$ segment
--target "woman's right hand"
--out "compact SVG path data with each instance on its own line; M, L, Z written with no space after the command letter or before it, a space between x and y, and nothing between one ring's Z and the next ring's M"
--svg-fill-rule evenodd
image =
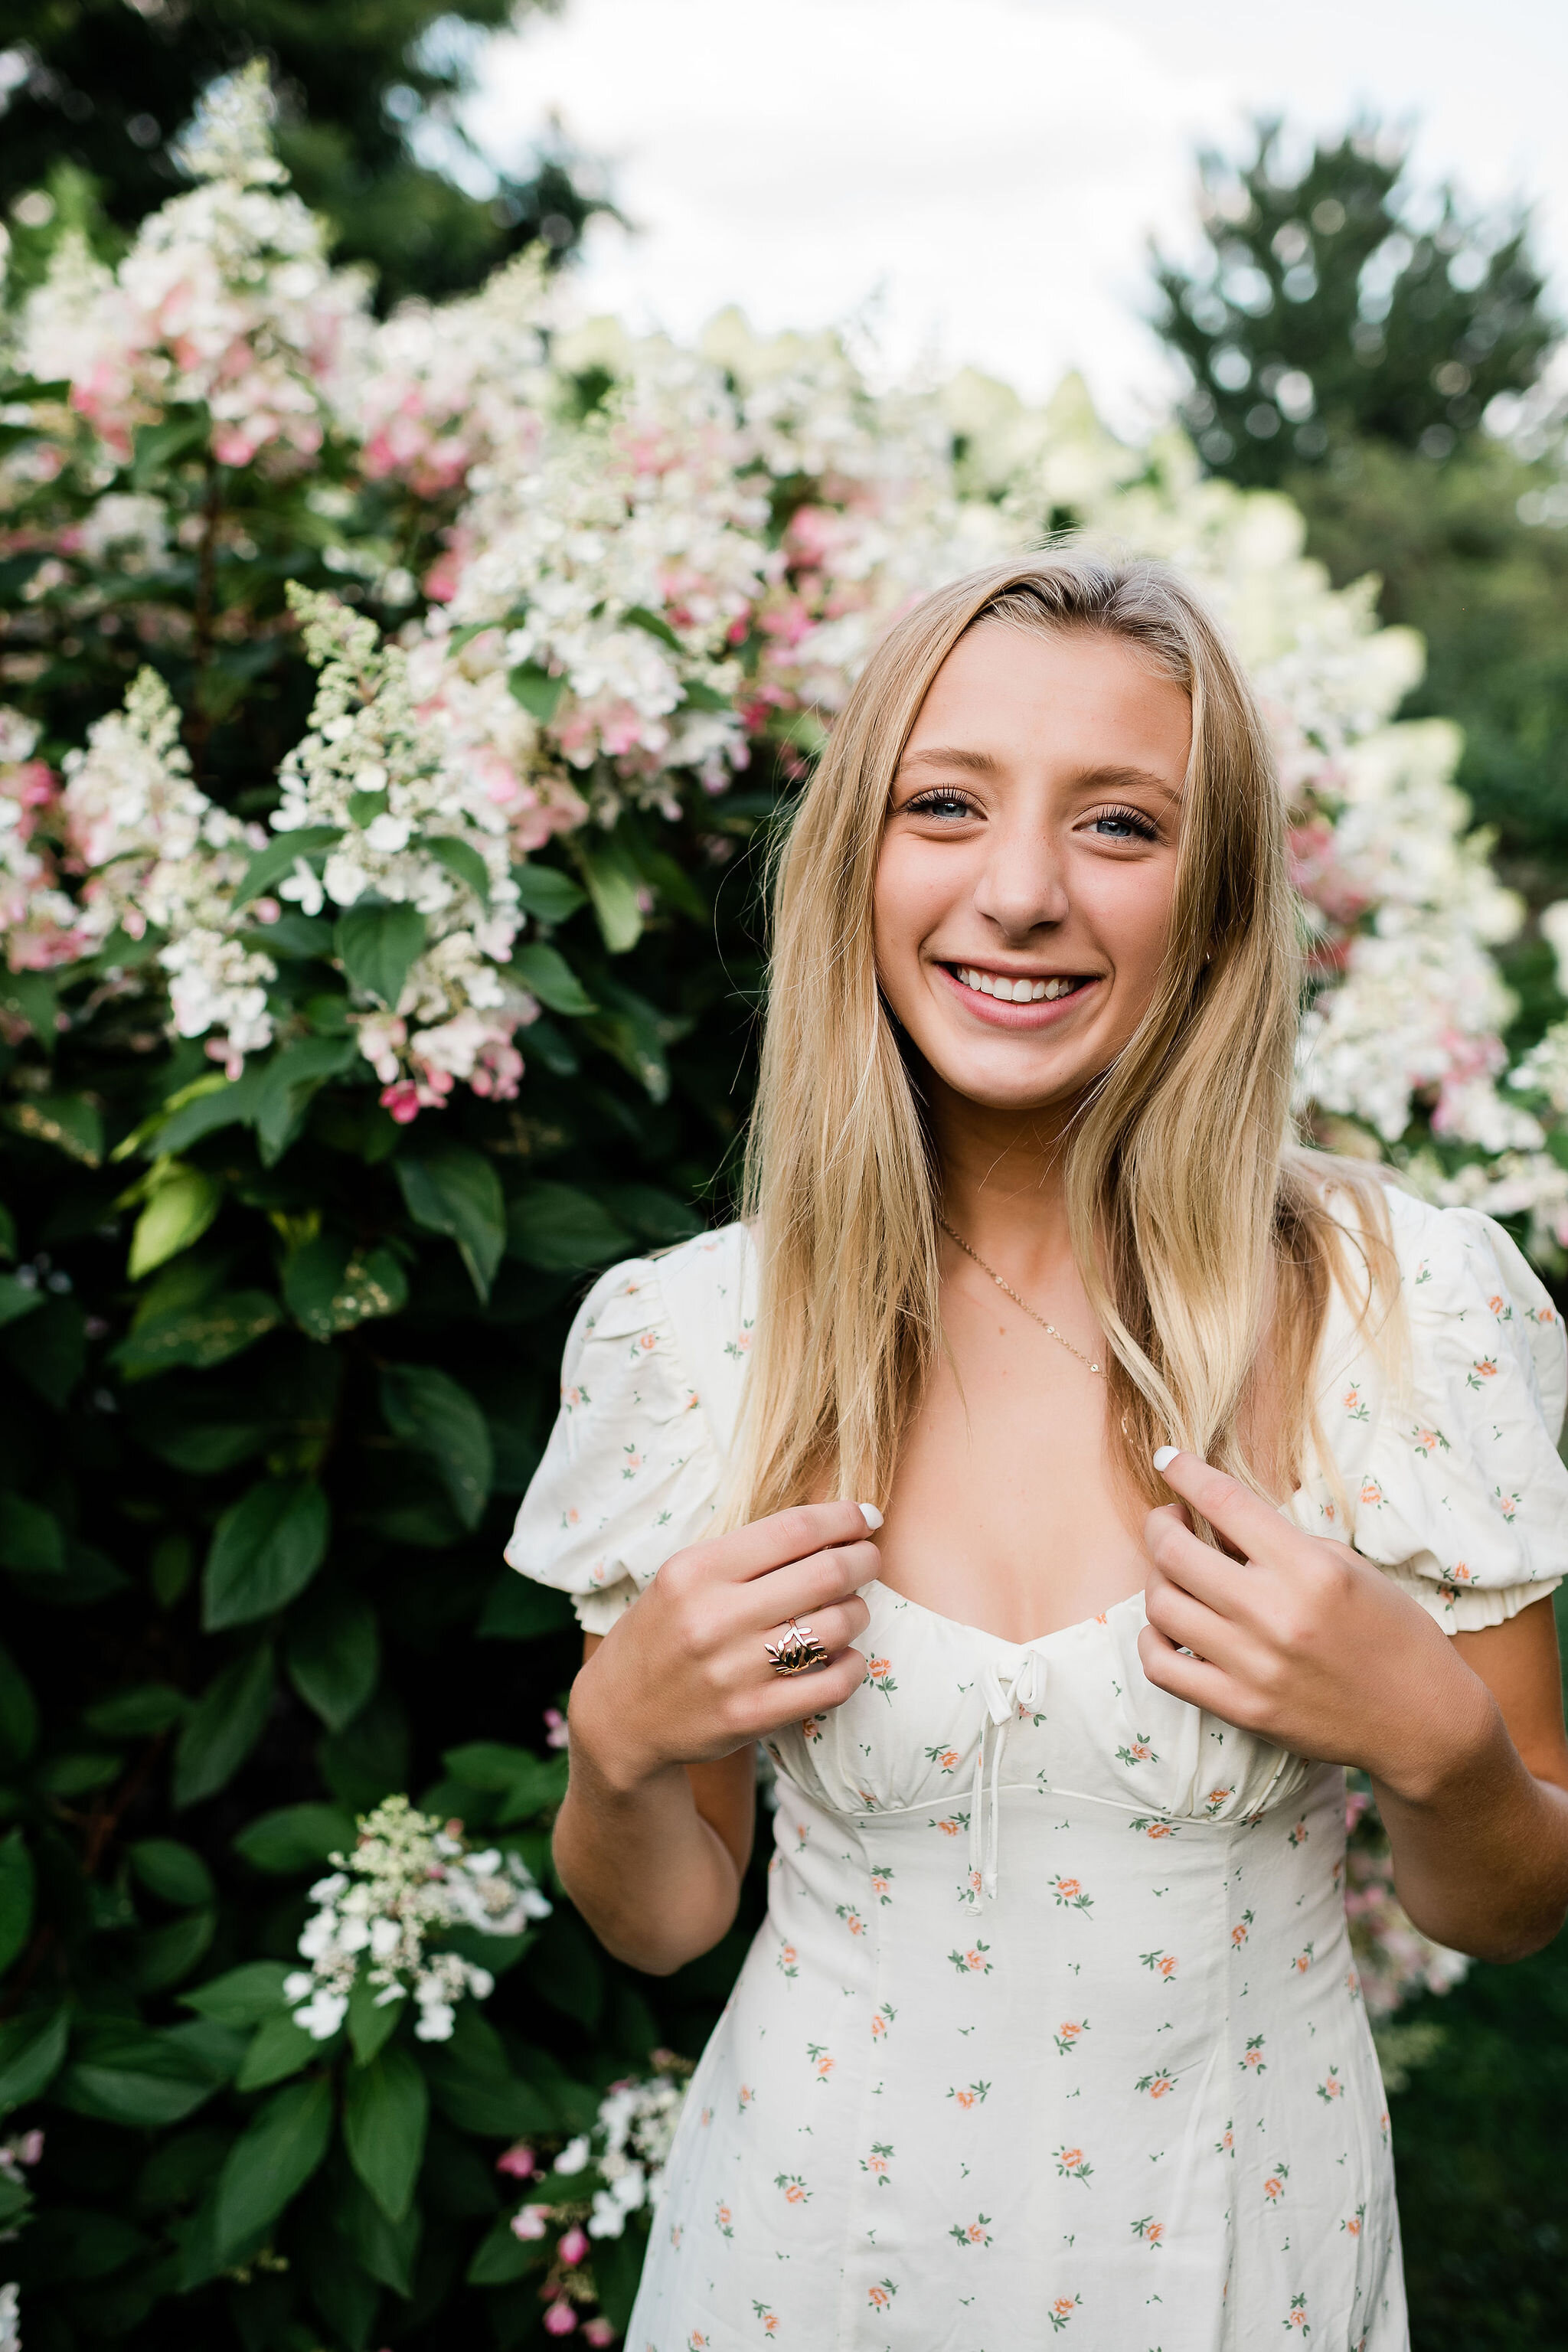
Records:
M572 1744L612 1786L629 1790L671 1767L719 1759L786 1725L833 1709L848 1698L863 1679L865 1660L850 1644L869 1620L857 1590L877 1578L880 1558L867 1531L881 1519L856 1503L840 1501L795 1507L676 1552L599 1645L574 1685L570 1711ZM765 1646L785 1632L792 1618L809 1629L829 1657L827 1665L786 1677L776 1671Z

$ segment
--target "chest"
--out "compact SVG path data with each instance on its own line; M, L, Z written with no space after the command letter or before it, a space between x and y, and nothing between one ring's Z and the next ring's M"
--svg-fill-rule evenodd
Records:
M1084 1360L1005 1303L954 1320L948 1346L910 1422L880 1538L883 1580L926 1607L1024 1642L1097 1613L1140 1590L1148 1569L1141 1537L1143 1506L1121 1491L1107 1446L1107 1382Z

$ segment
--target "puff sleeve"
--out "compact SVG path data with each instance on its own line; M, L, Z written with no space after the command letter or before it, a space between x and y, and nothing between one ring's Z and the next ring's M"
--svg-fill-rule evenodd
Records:
M595 1284L574 1322L564 1350L559 1417L521 1509L504 1557L520 1572L570 1594L585 1632L602 1633L608 1630L673 1551L702 1536L712 1513L722 1465L678 1339L658 1264L641 1258L616 1266Z
M1395 1578L1450 1633L1498 1624L1554 1589L1568 1570L1568 1473L1556 1449L1568 1395L1568 1349L1561 1319L1542 1283L1508 1234L1481 1213L1463 1208L1435 1209L1399 1192L1388 1199L1406 1325L1406 1361L1393 1376L1360 1336L1351 1334L1319 1398L1319 1417L1336 1475L1314 1475L1297 1498L1297 1520L1325 1535L1348 1532L1356 1549Z

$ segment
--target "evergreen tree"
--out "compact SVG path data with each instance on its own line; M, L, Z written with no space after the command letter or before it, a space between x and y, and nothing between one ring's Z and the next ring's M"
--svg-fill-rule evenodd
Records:
M1543 308L1543 281L1528 248L1528 222L1518 213L1498 223L1463 206L1450 187L1420 206L1405 184L1404 148L1365 121L1331 144L1317 143L1303 174L1289 170L1279 121L1260 121L1253 159L1237 167L1212 152L1201 158L1200 211L1209 252L1191 269L1156 254L1157 330L1190 369L1194 385L1183 405L1184 419L1211 467L1248 487L1278 486L1293 467L1321 465L1339 446L1371 438L1441 460L1475 432L1490 400L1531 386L1559 330Z
M492 192L474 193L486 179L456 122L456 105L469 86L473 58L486 33L505 27L526 0L4 0L0 21L0 89L9 96L0 121L0 208L47 187L58 205L79 216L93 198L110 236L127 233L180 184L168 148L208 83L260 53L270 61L281 104L277 144L300 194L337 226L337 258L371 263L385 303L413 292L437 297L478 284L507 254L537 240L560 256L573 249L598 201L580 187L565 148L539 155L531 177L500 177ZM468 185L428 161L433 134Z

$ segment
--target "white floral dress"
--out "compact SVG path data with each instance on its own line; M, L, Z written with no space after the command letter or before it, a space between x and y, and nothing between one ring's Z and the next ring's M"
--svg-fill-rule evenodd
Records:
M768 2342L813 2352L1022 2352L1064 2340L1064 2352L1245 2352L1291 2330L1318 2352L1398 2352L1407 2340L1387 2113L1343 1924L1343 1771L1285 1753L1150 1685L1137 1658L1142 1596L1025 1645L1004 1642L872 1585L865 1683L839 1711L781 1735L768 1915L695 2075L669 2165L627 2352L731 2352ZM1562 1328L1544 1290L1508 1236L1483 1216L1390 1197L1411 1332L1409 1382L1396 1392L1336 1301L1321 1357L1320 1417L1332 1461L1314 1463L1288 1514L1307 1530L1350 1538L1453 1631L1495 1623L1552 1590L1568 1558L1568 1479L1553 1448L1568 1389ZM562 1414L508 1549L514 1567L574 1594L584 1627L605 1631L675 1549L703 1535L736 1411L752 1313L751 1244L737 1226L603 1277L567 1345Z

